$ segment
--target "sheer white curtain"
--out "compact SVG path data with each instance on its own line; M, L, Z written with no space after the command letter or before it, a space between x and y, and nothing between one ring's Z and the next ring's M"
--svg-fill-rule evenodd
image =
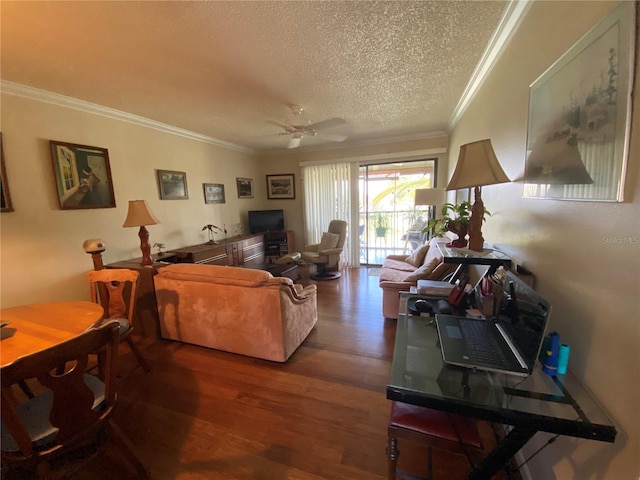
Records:
M322 233L326 231L331 220L335 219L347 221L348 225L347 237L341 257L342 262L347 266L353 266L358 264L358 252L355 253L355 261L353 261L353 250L351 246L352 226L350 222L352 209L351 190L351 174L352 166L348 163L301 166L304 188L305 239L307 244L318 243L322 237Z

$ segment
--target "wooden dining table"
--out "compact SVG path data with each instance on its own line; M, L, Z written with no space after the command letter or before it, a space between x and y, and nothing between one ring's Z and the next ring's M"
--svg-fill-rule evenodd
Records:
M32 304L0 309L0 321L2 322L0 348L0 368L23 356L35 353L68 340L97 325L101 322L104 314L103 308L99 305L88 301L64 301Z

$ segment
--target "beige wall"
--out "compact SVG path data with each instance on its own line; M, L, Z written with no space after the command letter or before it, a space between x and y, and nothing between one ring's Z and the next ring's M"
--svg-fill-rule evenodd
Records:
M296 182L296 200L268 200L266 208L285 208L285 219L287 223L287 228L296 231L295 243L297 251L301 251L306 243L311 243L315 239L304 239L304 188L301 171L300 163L351 162L357 162L361 164L424 158L438 158L438 185L446 185L447 177L447 165L448 159L445 153L438 152L446 152L449 138L445 135L418 140L406 141L383 144L344 148L337 147L333 149L308 152L295 150L285 153L262 155L259 159L263 174L279 174L294 173Z
M637 94L639 84L636 79L636 95L625 199L624 203L583 202L527 199L522 198L522 182L487 187L482 191L485 204L493 214L483 229L487 242L501 245L537 275L537 287L553 304L551 329L559 331L563 341L571 346L570 370L584 383L614 419L619 435L614 445L562 437L529 463L533 479L586 479L637 480L640 470L640 423L637 410L640 403L639 313L640 249L640 106ZM451 135L451 173L461 144L484 138L491 138L497 155L510 178L517 178L524 167L529 85L575 42L615 6L613 2L535 2L514 38ZM631 239L629 243L607 243L610 238ZM540 444L546 437L539 433L535 440Z
M15 211L1 214L1 285L1 307L33 302L72 299L89 299L84 273L93 267L91 259L82 249L83 240L98 236L107 242L107 250L103 253L104 263L140 256L138 228L122 228L130 199L145 199L161 224L148 227L151 243L162 242L170 249L205 241L209 238L201 229L206 224L226 225L231 236L231 225L242 222L246 229L246 210L263 207L266 188L260 177L257 161L250 155L156 130L105 117L15 96L2 95L2 129L8 180ZM48 140L54 140L108 148L117 208L81 210L59 210ZM189 194L189 200L159 200L155 169L186 171ZM226 204L205 205L202 182L225 184ZM254 178L255 199L237 199L235 177Z

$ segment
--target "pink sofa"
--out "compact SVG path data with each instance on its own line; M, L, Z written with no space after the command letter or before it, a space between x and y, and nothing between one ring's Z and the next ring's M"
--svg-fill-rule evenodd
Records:
M398 317L399 301L399 293L403 291L410 291L411 286L417 286L417 281L421 279L434 280L442 280L455 271L457 264L443 264L441 254L435 243L448 241L448 239L440 238L433 238L429 243L418 247L411 255L391 255L387 256L382 266L379 280L379 284L383 291L382 308L384 317L394 319Z
M314 284L306 287L294 283L288 278L272 276L269 272L255 269L224 266L185 263L171 265L158 270L154 280L162 337L225 351L284 363L307 337L317 321L317 288Z

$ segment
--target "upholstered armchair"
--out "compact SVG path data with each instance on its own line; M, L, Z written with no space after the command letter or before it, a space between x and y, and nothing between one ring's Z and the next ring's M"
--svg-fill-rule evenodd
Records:
M270 272L248 268L199 264L175 264L159 269L154 278L155 289L162 337L211 348L273 361L285 362L308 336L317 321L317 285L303 286L292 282L289 278L272 276Z
M346 238L347 230L347 222L340 220L332 220L329 224L327 232L324 232L320 243L316 244L306 245L301 255L303 261L317 265L317 272L310 275L311 279L322 280L330 280L339 278L341 275L339 271L339 262Z

